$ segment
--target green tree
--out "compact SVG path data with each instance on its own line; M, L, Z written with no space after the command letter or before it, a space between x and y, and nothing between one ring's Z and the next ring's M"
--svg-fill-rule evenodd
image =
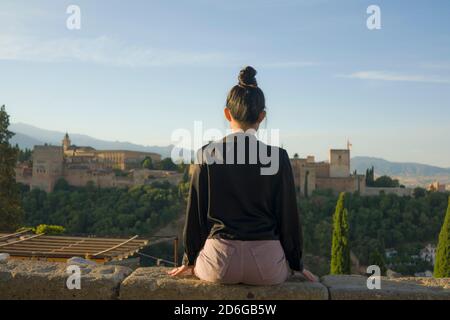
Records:
M189 175L190 170L190 166L188 165L187 165L184 170L183 173L182 183L188 183L190 180L190 173Z
M149 169L149 170L153 169L153 162L151 158L152 157L146 157L144 161L142 163L142 167L145 169Z
M62 234L65 233L65 228L61 226L51 225L46 225L42 224L33 229L33 231L37 234L56 235Z
M426 196L426 189L420 187L416 187L413 192L414 198L422 198Z
M330 274L350 274L350 251L348 242L349 238L348 211L344 206L345 200L345 193L340 193L338 201L336 206L335 213L333 219L333 231L332 244L331 263Z
M304 195L307 199L308 197L308 185L309 171L306 171L305 177L304 188Z
M15 146L15 147L18 151L19 150L18 158L18 162L26 162L31 161L32 155L32 150L31 150L27 148L25 150L21 150L18 145L17 143Z
M378 187L385 187L390 188L399 187L400 185L399 180L395 179L393 179L390 177L385 175L376 179L373 185L373 186Z
M372 265L377 265L379 268L380 266L381 274L381 275L385 275L387 270L385 260L384 258L377 249L370 253L369 262Z
M64 178L61 178L57 180L54 187L54 191L65 191L70 190L70 187L68 183Z
M161 170L174 171L178 171L178 166L173 162L171 158L165 158L155 165L155 168Z
M436 259L434 271L434 278L443 278L450 277L450 197L449 197L447 210L441 230L439 236L439 240L437 249L436 254Z
M137 186L130 188L98 188L93 185L84 187L72 187L65 189L61 181L61 187L49 193L36 189L30 191L25 189L21 192L23 206L25 213L25 224L31 226L42 225L55 225L64 227L68 234L94 234L100 236L127 236L133 234L147 235L151 234L168 222L175 219L184 212L185 204L184 193L180 192L178 188L167 182L160 182L149 185ZM45 227L45 233L54 232L54 228Z
M17 229L22 221L22 211L20 201L19 189L15 181L15 168L18 156L18 150L10 145L9 141L15 133L8 130L9 124L9 116L6 112L4 104L0 109L0 230L9 231Z
M374 167L372 166L371 168L366 170L366 185L370 187L373 187L374 185Z

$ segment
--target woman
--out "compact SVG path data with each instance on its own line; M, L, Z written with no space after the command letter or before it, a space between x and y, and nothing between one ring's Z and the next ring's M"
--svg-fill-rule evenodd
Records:
M254 134L265 117L265 98L255 79L256 70L251 67L246 67L239 73L239 84L232 88L227 98L225 117L230 124L232 133L220 141L214 142L202 148L199 152L192 176L184 235L185 252L182 266L169 272L173 276L191 273L203 280L228 284L272 285L282 283L295 271L302 272L309 281L316 281L315 276L303 269L302 254L302 234L300 225L292 170L287 152L282 149L266 145L257 139ZM271 174L263 174L263 170L268 167L267 156L271 159L271 164L277 169Z

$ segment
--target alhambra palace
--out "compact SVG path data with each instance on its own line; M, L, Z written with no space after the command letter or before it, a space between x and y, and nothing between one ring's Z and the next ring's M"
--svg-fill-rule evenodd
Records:
M290 160L293 168L295 184L297 188L302 196L310 196L315 189L330 189L336 192L354 192L358 191L364 193L366 188L365 181L365 175L353 174L350 173L350 149L345 149L339 150L331 148L329 156L329 161L316 162L314 156L309 156L305 158L295 158Z
M67 181L69 185L81 187L91 183L100 188L117 187L128 187L149 184L156 181L168 181L175 184L181 181L183 175L177 172L161 170L152 170L143 168L142 164L145 159L150 158L154 164L161 161L161 155L154 153L123 150L97 150L88 146L73 146L67 133L60 146L43 145L33 147L32 164L21 163L16 168L16 181L29 186L49 192L53 191L56 183L61 178ZM365 175L350 172L350 147L346 149L330 149L328 161L316 162L314 156L308 156L304 158L295 157L291 160L296 188L301 196L310 196L314 190L323 190L330 189L336 192L358 192L364 195L378 195L380 191L402 195L410 195L413 191L408 188L379 188L367 187L365 181ZM117 174L119 170L123 174Z
M147 184L152 182L165 180L176 184L181 180L182 174L170 171L144 169L141 163L149 157L153 163L161 162L160 154L123 150L97 150L88 146L78 146L72 145L68 134L66 134L60 146L43 145L34 147L32 157L32 164L19 164L16 168L16 181L47 192L53 191L56 182L62 178L67 181L69 185L81 187L91 183L100 188L117 187L127 187ZM118 175L118 171L125 173Z

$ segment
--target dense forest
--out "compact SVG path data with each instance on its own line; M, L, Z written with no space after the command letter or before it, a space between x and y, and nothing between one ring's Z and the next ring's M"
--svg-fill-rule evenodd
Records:
M54 192L48 193L38 190L29 191L24 185L21 190L21 199L25 217L25 226L33 226L43 224L64 226L68 234L94 234L100 236L126 236L138 234L144 237L151 234L183 214L189 184L183 183L176 187L167 183L158 183L126 189L100 189L90 185L83 188L70 187L62 180L57 185ZM421 249L428 243L436 244L448 202L448 194L418 190L413 197L402 197L382 194L378 196L368 197L352 194L346 195L345 206L348 211L350 249L363 265L380 263L379 258L383 259L386 248L395 248L399 255L389 261L384 261L400 273L411 274L433 268L419 259L412 260L411 256L417 255ZM328 273L331 249L332 217L337 201L337 196L330 191L315 191L311 197L298 199L303 228L305 252L310 257L320 258L320 266L309 266L318 274ZM171 257L173 253L170 249L164 257ZM307 265L312 260L307 258Z
M68 186L62 179L56 186L54 192L48 193L35 189L31 191L24 185L21 189L21 200L25 217L24 226L35 226L40 224L57 225L64 226L68 234L89 234L101 236L125 236L137 234L143 236L152 234L156 230L177 218L184 210L185 195L186 191L181 185L177 187L167 183L154 183L150 185L135 187L127 189L115 188L100 189L91 185L81 188Z
M349 241L351 250L363 265L378 263L387 248L395 248L398 252L398 256L384 263L390 263L399 273L410 274L427 269L432 270L431 266L419 259L411 259L428 243L437 244L439 231L442 225L448 202L448 193L426 192L417 190L414 197L403 197L381 194L379 196L367 197L356 194L347 194L345 206L348 210L348 216L350 236ZM322 257L329 262L331 250L332 217L337 201L337 196L328 191L317 191L309 199L301 198L299 204L304 233L305 252L310 255Z

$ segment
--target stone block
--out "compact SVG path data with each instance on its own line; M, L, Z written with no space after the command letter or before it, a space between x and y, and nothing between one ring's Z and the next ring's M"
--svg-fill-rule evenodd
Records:
M120 299L129 300L241 300L324 300L328 299L328 291L322 284L306 282L302 277L298 276L293 277L281 285L269 286L229 285L225 285L198 280L198 279L192 276L187 276L172 278L165 273L171 268L151 268L140 268L133 272L122 284L120 290Z
M450 290L440 286L428 286L424 285L418 281L403 281L400 279L388 279L384 277L381 278L381 289L368 289L367 284L367 277L355 275L329 275L322 278L322 282L329 290L331 300L450 300Z
M119 288L120 284L132 271L131 269L119 266L87 265L80 265L81 273L81 289L68 290L66 283L70 274L66 272L68 264L62 263L57 263L37 261L27 261L11 260L4 264L0 264L0 299L19 300L28 300L32 299L43 300L66 300L73 299L102 300L117 299L119 294Z

